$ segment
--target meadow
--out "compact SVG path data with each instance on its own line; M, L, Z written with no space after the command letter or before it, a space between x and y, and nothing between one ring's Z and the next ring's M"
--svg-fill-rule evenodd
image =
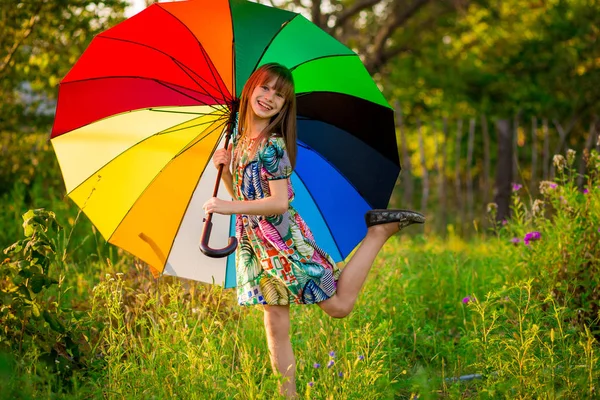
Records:
M513 218L463 240L450 232L442 237L420 227L410 227L389 241L378 257L353 313L344 320L331 319L316 307L292 306L292 340L297 360L297 382L301 399L590 399L599 397L600 363L600 289L597 281L600 270L600 180L600 156L594 152L587 159L593 167L583 190L575 185L570 155L556 157L557 179L541 183L542 198L533 200L519 184L513 187ZM0 321L0 397L22 399L277 399L277 379L271 372L260 308L239 308L232 289L169 278L154 279L146 266L106 242L61 191L60 175L47 144L42 142L36 152L10 152L22 164L6 182L13 182L0 198L0 243L6 250L0 268ZM493 203L489 208L491 220L495 211Z

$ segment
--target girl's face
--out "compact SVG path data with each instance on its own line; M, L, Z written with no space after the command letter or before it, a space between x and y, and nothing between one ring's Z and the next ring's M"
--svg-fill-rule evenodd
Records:
M260 119L269 119L278 114L282 109L285 103L285 99L283 94L275 89L275 86L278 78L274 77L268 81L261 85L255 87L251 95L250 100L251 109L252 109L256 117Z

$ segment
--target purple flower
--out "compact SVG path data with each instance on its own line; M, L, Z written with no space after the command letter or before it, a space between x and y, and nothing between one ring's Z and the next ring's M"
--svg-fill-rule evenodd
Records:
M344 373L343 375L343 372L339 372L338 375L339 377L343 377Z
M364 356L363 355L359 355L358 358L360 361L364 360ZM599 227L599 231L600 233L600 229Z
M600 228L598 228L598 232L600 233Z
M525 245L529 246L531 241L536 241L540 239L542 237L541 236L540 232L534 231L526 234L523 241L524 241Z
M315 382L312 381L308 382L308 385L311 387L315 386L314 385L314 383Z
M510 238L510 242L516 245L520 243L520 238L516 237L515 237L511 239Z
M504 219L503 221L502 219L502 225L504 226L508 224L508 221Z
M512 187L513 192L515 192L519 191L522 187L522 185L515 183L514 184L513 182Z
M464 297L462 300L462 301L464 304L468 304L471 300L470 296L466 296L468 297Z
M313 363L313 366L315 369L320 368L321 365L319 363L315 363L314 365Z
M583 194L588 194L589 192L589 191L586 187L583 191Z
M331 368L335 363L335 362L333 359L329 361L327 365L327 368Z
M549 186L550 188L555 189L558 185L559 184L554 183L550 183Z
M336 355L334 351L331 351L329 354L330 357L335 358Z

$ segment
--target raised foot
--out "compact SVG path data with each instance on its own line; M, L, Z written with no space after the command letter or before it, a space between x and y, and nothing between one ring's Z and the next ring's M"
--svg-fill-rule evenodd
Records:
M383 224L397 222L399 231L409 225L418 223L421 224L425 222L425 216L417 212L409 210L389 209L376 209L368 211L365 215L365 220L367 227Z

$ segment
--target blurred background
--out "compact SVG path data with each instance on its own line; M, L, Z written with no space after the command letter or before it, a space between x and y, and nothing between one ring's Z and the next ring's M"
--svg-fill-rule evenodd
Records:
M498 204L497 220L510 218L510 197L514 182L534 197L541 181L553 178L552 156L571 148L577 152L575 164L580 174L585 174L585 158L590 149L598 147L600 83L599 4L597 0L289 0L259 1L301 13L359 54L396 113L398 143L403 169L390 206L412 208L428 213L430 224L425 228L443 235L452 232L466 236L489 225L486 212L490 202ZM59 83L96 34L141 11L156 0L4 0L0 2L0 186L3 221L14 221L29 208L45 207L59 211L59 217L73 221L75 208L66 198L58 167L48 141L54 114ZM11 228L0 234L0 248L11 243Z

